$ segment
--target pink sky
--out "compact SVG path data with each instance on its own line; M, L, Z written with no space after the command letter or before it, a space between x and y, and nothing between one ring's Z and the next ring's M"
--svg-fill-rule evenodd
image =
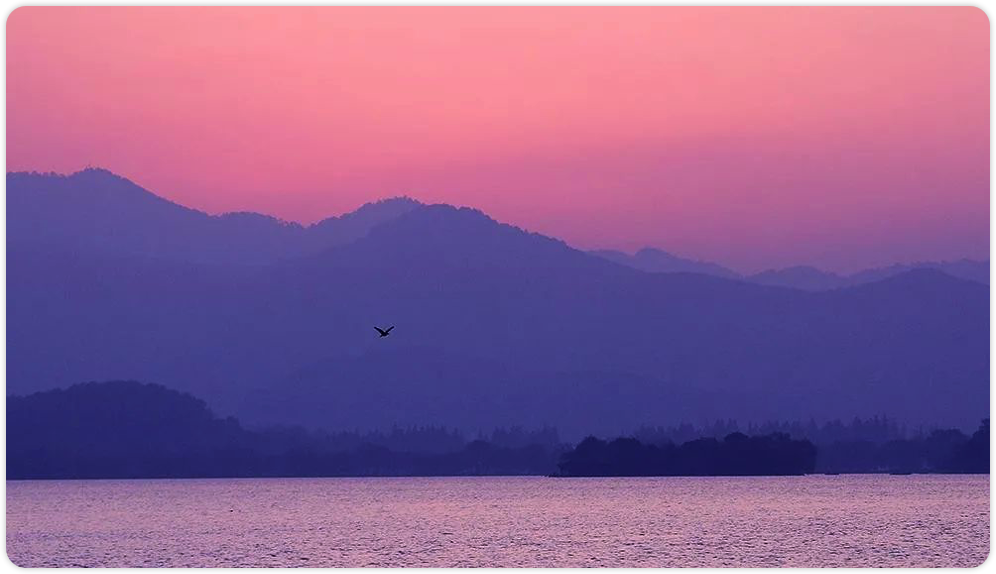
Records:
M426 201L479 207L497 219L556 236L582 248L653 246L749 271L805 263L845 271L897 261L989 256L989 22L984 12L972 7L926 8L98 8L28 7L15 10L7 21L7 169L71 172L89 164L108 168L171 200L210 212L254 210L305 223L350 210L367 201L404 194Z

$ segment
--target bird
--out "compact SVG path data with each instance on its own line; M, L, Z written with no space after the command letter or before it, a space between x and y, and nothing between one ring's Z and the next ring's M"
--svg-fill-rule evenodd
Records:
M380 333L381 338L385 337L389 335L394 326L392 325L391 327L385 330L380 329L380 328L375 326L374 328Z

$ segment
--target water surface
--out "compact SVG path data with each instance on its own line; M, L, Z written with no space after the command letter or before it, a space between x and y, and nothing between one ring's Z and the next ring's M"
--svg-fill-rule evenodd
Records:
M252 479L95 481L7 481L7 556L19 566L432 566L976 566L985 560L989 546L989 476L841 476L770 478L420 478Z

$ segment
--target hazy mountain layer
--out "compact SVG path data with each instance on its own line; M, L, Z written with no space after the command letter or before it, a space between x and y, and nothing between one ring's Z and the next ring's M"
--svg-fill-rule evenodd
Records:
M560 241L504 225L475 210L415 205L338 236L347 238L292 254L280 247L269 263L247 256L198 256L191 237L213 239L215 231L175 238L181 231L163 222L174 216L200 231L217 220L143 193L140 201L101 199L116 215L90 231L92 210L59 208L48 223L46 210L29 215L36 228L20 222L8 249L8 392L21 393L89 380L136 379L194 392L223 413L237 414L249 425L257 421L299 423L330 428L382 428L395 424L442 424L472 430L497 426L554 424L566 432L624 432L640 425L733 416L741 421L889 415L904 421L973 427L988 414L988 286L931 270L913 270L859 286L816 292L759 285L696 273L646 273L573 249ZM58 205L66 178L29 177L39 191ZM121 235L147 241L121 250L111 238ZM390 337L380 339L372 326L396 326ZM278 237L304 229L264 226ZM48 230L48 226L66 225L75 235ZM105 197L127 196L128 185ZM329 221L329 229L359 215ZM10 223L25 212L10 209ZM159 221L157 234L141 235Z

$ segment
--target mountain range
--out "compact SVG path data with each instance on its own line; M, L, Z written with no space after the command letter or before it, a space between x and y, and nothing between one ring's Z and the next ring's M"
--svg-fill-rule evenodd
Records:
M968 259L946 262L922 262L907 264L894 264L886 267L867 269L847 276L821 270L811 266L796 266L779 269L771 269L757 273L744 275L714 263L683 258L658 249L648 247L639 250L632 255L614 250L595 250L590 253L633 268L649 272L669 273L682 272L699 273L731 279L738 279L759 284L794 288L812 291L819 291L863 284L883 279L915 269L936 269L951 276L989 284L989 262Z
M247 424L294 424L331 429L376 429L398 424L438 424L469 430L515 425L555 425L568 437L577 432L625 433L640 425L722 418L750 420L868 416L883 413L907 422L974 428L988 413L988 285L934 268L897 269L861 282L818 291L761 284L708 263L688 262L659 251L638 255L641 267L613 254L581 252L558 240L498 222L478 210L395 199L369 204L349 214L306 227L255 214L213 216L169 202L108 171L91 169L69 175L13 173L7 174L8 393L22 394L92 380L135 379L194 393L222 414L234 414ZM390 337L379 339L373 326L397 325Z

